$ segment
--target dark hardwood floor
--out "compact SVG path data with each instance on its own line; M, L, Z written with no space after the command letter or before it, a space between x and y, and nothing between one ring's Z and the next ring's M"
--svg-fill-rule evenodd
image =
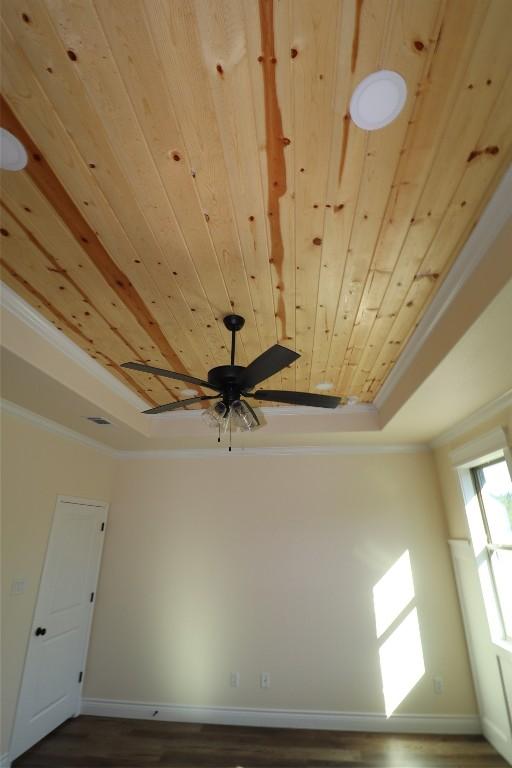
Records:
M124 768L259 768L343 767L372 768L383 766L390 768L494 768L508 765L482 737L398 735L203 725L81 716L64 724L13 763L13 768L94 768L99 767Z

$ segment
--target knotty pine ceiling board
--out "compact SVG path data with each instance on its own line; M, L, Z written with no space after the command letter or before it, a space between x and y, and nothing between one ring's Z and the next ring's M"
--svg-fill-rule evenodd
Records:
M2 279L63 332L151 404L179 399L184 385L122 369L119 364L132 358L205 378L210 367L228 362L229 340L221 319L233 310L246 318L236 354L243 365L277 341L301 353L297 363L266 382L267 387L312 391L322 381L334 382L334 392L372 401L449 270L510 161L512 140L512 4L507 0L189 0L13 0L2 7L2 125L20 137L29 151L29 166L21 173L2 172ZM377 69L396 69L406 80L409 98L397 121L377 132L364 132L352 122L348 109L354 86Z

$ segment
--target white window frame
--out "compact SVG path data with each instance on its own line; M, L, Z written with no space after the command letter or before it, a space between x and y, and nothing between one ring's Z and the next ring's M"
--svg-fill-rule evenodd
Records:
M490 565L490 574L492 578L492 583L503 629L503 639L512 643L512 629L509 625L507 632L507 625L504 618L502 602L499 586L497 582L496 570L496 559L501 551L507 551L512 552L512 544L496 542L494 542L485 502L482 492L482 487L481 470L498 463L507 463L504 454L490 461L481 462L470 469L474 487L476 491L482 516L482 520L485 530L487 539L486 548ZM512 478L512 473L509 465L508 469L510 478ZM510 587L512 590L512 583Z
M469 538L472 544L479 573L492 642L512 654L512 638L507 637L495 584L492 566L490 558L492 546L487 541L485 547L475 548L469 522L472 515L477 516L482 520L483 515L471 470L493 460L504 458L512 478L512 454L507 432L504 428L499 427L449 452L451 463L457 471L466 509L466 522Z

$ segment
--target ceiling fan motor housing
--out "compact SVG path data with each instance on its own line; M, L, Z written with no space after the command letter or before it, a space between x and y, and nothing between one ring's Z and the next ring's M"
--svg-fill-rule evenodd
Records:
M224 404L228 407L236 400L240 399L242 391L241 383L245 367L236 365L225 365L213 368L208 373L208 382L213 386L221 390Z

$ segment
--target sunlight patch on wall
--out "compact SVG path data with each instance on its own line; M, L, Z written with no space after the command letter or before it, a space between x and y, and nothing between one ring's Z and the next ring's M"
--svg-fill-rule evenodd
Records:
M425 671L417 609L414 608L383 644L379 651L386 716L390 716L423 676Z
M373 588L373 596L377 638L383 639L379 652L386 717L390 717L396 709L425 674L425 668L417 609L411 605L415 597L414 585L409 551L407 549L389 569Z
M373 588L373 594L377 637L379 638L406 607L414 597L414 587L409 553L407 549L402 555Z

